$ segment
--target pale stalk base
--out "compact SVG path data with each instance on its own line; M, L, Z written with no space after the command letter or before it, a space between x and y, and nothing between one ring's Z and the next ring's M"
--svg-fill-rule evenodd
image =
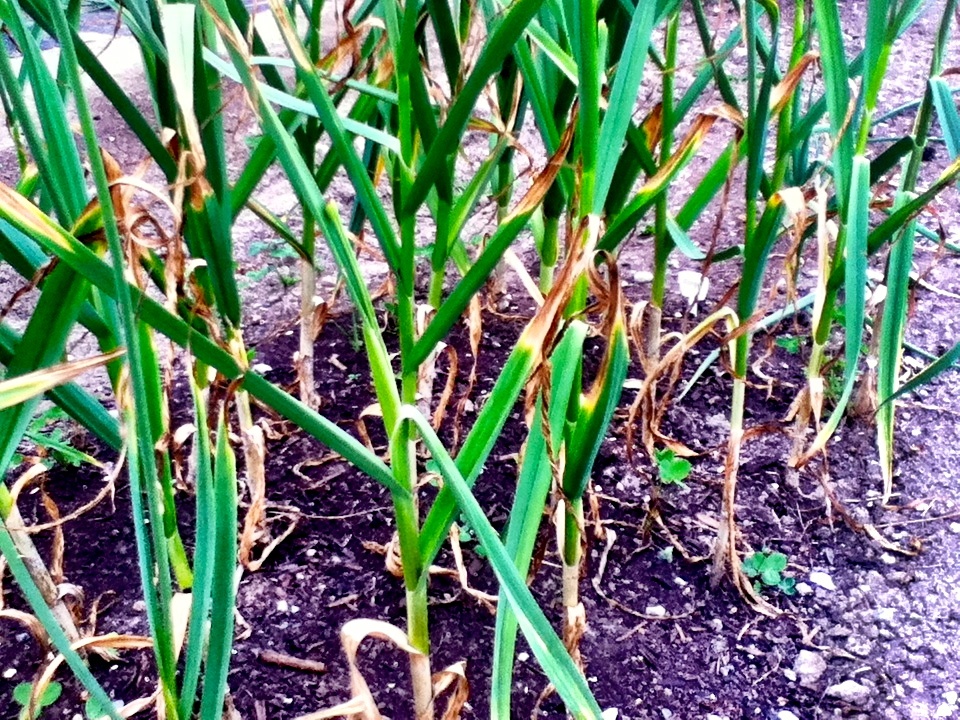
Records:
M74 643L80 639L80 635L71 612L59 595L57 587L29 535L23 530L24 524L18 509L14 505L5 519L8 532L30 576L70 642Z
M410 666L415 714L416 720L434 720L435 714L434 692L429 651L429 639L417 637L426 633L423 624L416 621L426 611L425 598L420 591L407 590L406 597L407 606L408 638L411 645L421 651L422 655L410 655Z
M750 580L743 571L737 547L736 502L736 490L744 432L743 427L743 413L746 386L744 380L735 378L732 402L731 427L725 469L721 515L713 559L712 581L715 586L728 570L736 590L757 612L769 616L776 616L781 613L756 593Z
M314 368L316 329L315 317L316 305L315 301L316 285L315 269L311 263L305 260L301 260L301 301L299 351L296 365L299 384L299 393L301 401L315 411L319 406L319 398L316 391Z
M425 418L432 423L433 419L432 413L434 389L436 377L436 363L440 348L434 348L418 369L417 380L417 408ZM435 314L435 308L429 309L421 306L417 315L417 329L418 335L422 335Z
M257 571L265 558L254 558L253 549L266 531L266 502L265 443L262 429L253 423L249 395L242 390L236 393L236 406L246 467L246 477L248 489L250 493L250 504L244 519L244 523L240 541L239 558L244 567L252 571Z
M583 672L583 661L580 649L580 643L586 629L586 615L584 606L579 600L579 584L580 574L579 565L568 565L564 563L563 568L563 592L562 590L564 613L563 642L573 660L579 669Z

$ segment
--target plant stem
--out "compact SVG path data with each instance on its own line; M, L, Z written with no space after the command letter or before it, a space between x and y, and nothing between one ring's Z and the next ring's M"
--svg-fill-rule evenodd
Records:
M541 245L541 261L539 281L539 288L542 294L546 295L553 286L554 273L557 262L559 244L558 237L560 216L544 213L544 220L543 239Z
M70 610L59 596L57 587L30 536L22 529L24 525L23 520L6 486L0 483L0 519L5 525L19 557L47 605L53 613L64 632L72 644L81 638Z
M301 281L300 285L301 293L299 350L297 369L300 400L313 410L319 408L319 399L317 395L314 372L314 327L316 284L316 274L312 260L301 259ZM304 224L304 246L313 254L313 242L307 243L308 232L312 239L314 222L309 213L305 213Z

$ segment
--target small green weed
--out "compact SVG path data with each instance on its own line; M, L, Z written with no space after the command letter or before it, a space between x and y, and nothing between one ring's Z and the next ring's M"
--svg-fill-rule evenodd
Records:
M755 552L743 561L743 570L747 576L754 579L754 589L758 594L765 589L777 589L787 596L795 593L796 580L792 577L785 577L783 573L787 566L787 557L782 553L765 551L763 552Z
M671 484L682 485L691 472L692 466L688 460L676 457L674 451L668 448L661 450L656 450L654 454L661 482L668 485Z
M462 545L468 545L473 544L473 550L476 555L482 558L487 556L486 549L477 540L476 533L467 521L466 517L461 514L459 519L460 535L460 541Z
M775 343L778 347L782 348L792 355L796 355L799 354L801 347L801 337L790 334L784 334L776 338Z
M274 272L284 287L292 287L298 283L298 277L287 267L288 261L297 259L299 255L290 245L278 238L266 241L259 241L251 244L248 250L249 257L255 258L263 256L266 263L265 267L249 272L246 276L248 282L255 283L261 282L269 273Z
M32 716L30 716L30 700L33 689L33 684L29 682L21 682L13 689L13 699L21 708L19 715L19 720L36 720L40 715L43 709L55 703L62 694L62 685L58 682L52 680L36 700Z

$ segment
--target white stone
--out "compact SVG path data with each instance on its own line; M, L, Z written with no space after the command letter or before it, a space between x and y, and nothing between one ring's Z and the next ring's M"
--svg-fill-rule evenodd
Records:
M918 692L922 692L924 688L923 682L921 680L913 678L915 679L910 679L905 682L906 686L911 689Z
M949 526L950 531L955 534L960 534L960 522L952 522Z
M953 717L957 706L946 703L941 703L938 707L934 715L935 718L948 718Z
M270 372L274 369L270 365L261 362L253 365L251 369L255 372L262 375Z
M877 610L877 619L884 622L891 623L895 620L895 610L892 608L881 608Z
M777 713L777 720L799 720L797 715L791 711L787 710L782 710Z
M518 654L517 659L521 662L526 662L528 661L530 657L529 653L525 652L522 652Z
M798 655L794 664L793 669L799 678L801 685L808 686L814 686L826 670L827 666L825 659L819 654L815 652L807 650L801 650Z
M602 711L601 716L602 720L616 720L619 716L619 710L615 708L609 708Z
M17 670L11 667L3 671L2 676L5 679L11 679L17 674Z
M943 693L942 697L943 697L946 703L953 705L957 705L958 701L958 693L955 691L948 691Z
M282 599L277 601L276 605L277 611L285 613L289 611L289 603L285 600Z
M813 588L809 584L802 582L796 584L795 588L798 594L802 596L806 596L813 593Z
M871 694L871 690L867 687L853 680L846 680L841 683L828 687L826 691L826 695L850 704L863 704L868 700Z
M789 681L794 682L797 680L797 673L793 670L789 668L784 668L784 675Z
M655 617L665 617L667 614L666 610L663 606L659 605L651 605L646 608L645 613L650 616Z
M703 276L697 271L684 270L677 273L677 280L682 297L690 303L702 302L707 296L709 289L709 279Z
M835 591L836 587L833 580L830 575L822 571L812 571L809 576L809 581L814 584L829 591Z

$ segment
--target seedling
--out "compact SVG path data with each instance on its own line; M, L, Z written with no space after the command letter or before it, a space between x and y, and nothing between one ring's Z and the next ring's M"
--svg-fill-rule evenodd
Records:
M747 576L754 579L754 590L759 594L765 589L777 589L786 595L793 595L795 591L796 580L792 577L785 577L783 573L787 565L787 557L783 553L775 552L755 552L743 562L743 570Z
M460 532L460 541L461 545L473 545L474 554L482 558L487 556L486 550L478 540L476 533L465 517L461 513L459 522Z
M682 485L690 473L692 467L690 462L683 458L677 458L673 450L668 448L661 450L657 450L654 454L661 482L668 485L671 484Z
M292 272L286 267L289 262L299 257L296 251L288 244L278 239L268 241L260 241L252 243L249 248L248 253L253 258L263 256L267 265L246 275L251 282L261 282L270 272L275 272L282 285L287 288L297 284L297 279Z
M801 345L801 337L789 334L785 334L776 338L775 343L778 347L782 348L792 355L796 355L799 353Z
M59 698L62 692L62 686L59 682L53 681L46 686L35 702L32 715L30 713L30 706L33 684L28 682L22 682L13 689L13 700L22 707L19 716L19 720L36 720L40 715L43 709L55 703Z

